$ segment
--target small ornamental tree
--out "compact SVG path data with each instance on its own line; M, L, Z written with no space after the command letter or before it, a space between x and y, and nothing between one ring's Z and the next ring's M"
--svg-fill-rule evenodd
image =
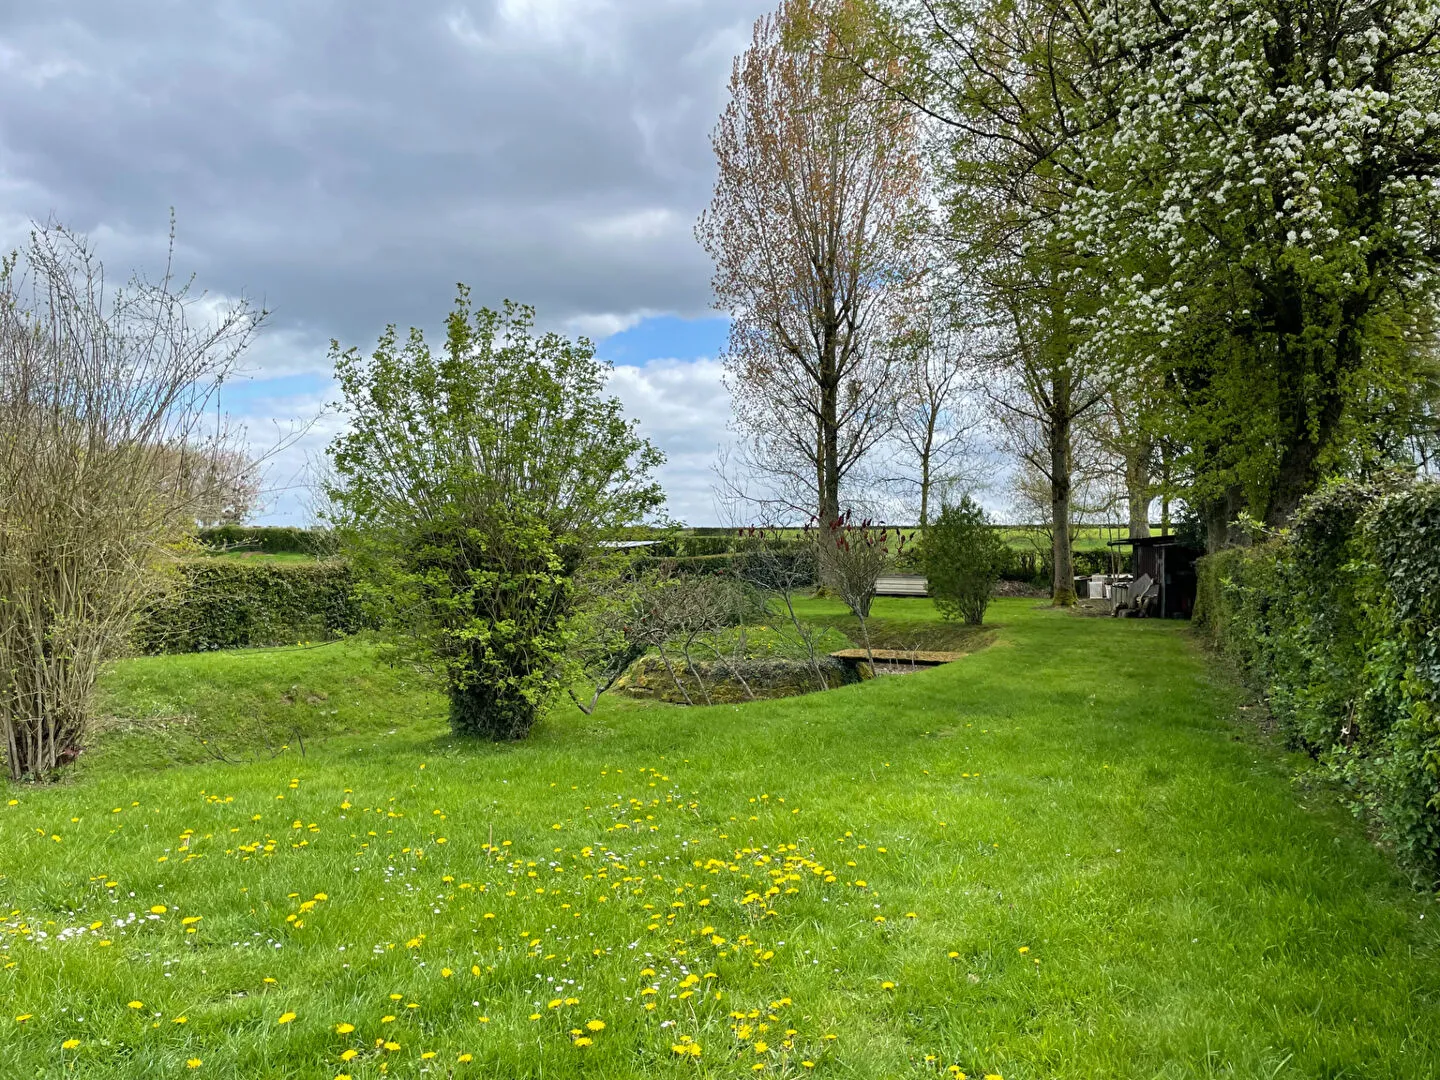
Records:
M382 620L400 654L419 661L444 677L454 731L502 739L523 738L568 677L567 647L578 600L576 574L597 559L614 557L602 543L657 508L664 498L651 473L664 458L623 415L619 400L602 395L609 366L596 359L590 342L533 332L533 309L506 302L501 311L473 307L462 284L438 356L416 328L402 341L390 326L369 358L331 345L349 428L328 449L335 476L328 488L335 523L362 580L361 596Z
M866 653L872 660L867 621L880 577L902 552L907 539L900 530L873 524L867 519L856 524L847 512L820 525L815 538L817 566L821 584L832 591L852 612L859 622Z
M921 561L928 583L928 590L943 618L947 620L962 619L973 626L981 624L1005 556L1004 543L980 506L966 496L958 506L944 506L939 517L926 528L920 549Z

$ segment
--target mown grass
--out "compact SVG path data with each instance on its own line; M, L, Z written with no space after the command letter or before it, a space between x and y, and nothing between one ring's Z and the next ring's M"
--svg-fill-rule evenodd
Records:
M1234 691L1209 674L1184 627L1152 621L1082 620L1023 601L998 601L994 644L946 667L791 700L691 709L607 701L593 718L560 709L524 745L488 746L452 739L433 688L409 673L377 667L363 645L125 661L106 677L110 710L133 717L183 716L233 740L257 723L306 735L224 761L146 768L184 743L174 730L107 736L68 784L10 789L0 804L0 997L0 1077L435 1077L936 1076L952 1068L974 1077L1427 1077L1440 1073L1440 904L1413 891L1325 792L1292 782L1295 762L1233 720ZM931 620L925 601L878 601L877 621ZM815 602L812 615L839 618L837 606Z

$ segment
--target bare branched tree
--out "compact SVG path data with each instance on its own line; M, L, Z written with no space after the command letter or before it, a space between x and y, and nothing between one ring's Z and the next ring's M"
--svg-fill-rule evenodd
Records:
M898 344L900 357L896 373L896 407L894 436L901 452L891 482L899 487L911 513L918 511L918 524L925 526L936 501L954 501L982 482L973 438L984 417L969 387L978 374L983 356L994 349L985 328L973 321L974 304L968 310L941 285L933 284L921 292Z
M865 521L854 522L848 513L824 523L815 530L816 557L821 581L850 609L859 622L867 659L874 665L867 621L880 577L904 548L907 539L903 531Z
M167 557L204 514L208 485L193 483L196 476L218 476L227 460L223 433L206 432L207 406L264 315L241 301L208 322L192 322L200 296L167 275L154 283L137 278L108 294L101 265L84 238L54 224L34 229L29 244L0 267L0 730L11 777L44 776L79 752L86 731L94 683L101 663L123 648L138 611L160 585Z
M887 341L893 302L916 277L912 249L923 213L923 170L917 121L907 107L835 53L837 26L858 34L870 7L859 0L783 0L778 12L756 22L751 46L735 63L730 83L731 99L712 137L719 170L712 203L697 225L697 237L715 262L714 288L719 304L733 314L726 368L738 429L756 445L755 462L779 461L787 478L800 462L811 497L808 516L829 521L838 515L843 479L888 430L893 413Z

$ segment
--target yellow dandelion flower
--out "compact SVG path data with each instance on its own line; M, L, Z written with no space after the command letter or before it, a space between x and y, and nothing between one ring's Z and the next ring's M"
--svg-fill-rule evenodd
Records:
M812 1069L816 1066L814 1062L810 1060L803 1060L801 1063L804 1068L808 1069Z
M352 1032L356 1029L353 1024L343 1022L336 1025L336 1033L341 1034L347 1034Z
M585 1025L587 1029L593 1032L598 1032L604 1029L606 1025L603 1021L596 1019L592 1019Z
M1027 954L1031 949L1027 946L1023 946L1018 949L1018 953L1021 955Z
M401 1049L401 1045L397 1042L393 1041L387 1041L383 1044L383 1048L388 1051L395 1051Z
M203 1063L201 1059L197 1058L191 1058L186 1061L187 1068L196 1069L200 1067Z
M149 911L154 914L159 915L165 914L168 910L165 905L157 904L150 907Z
M890 981L884 981L881 985L881 990L895 990L895 984Z
M427 1060L436 1057L436 1051L423 1051L420 1055L421 1059Z
M457 1062L462 1063L468 1063L474 1059L470 1053L463 1053L457 1056Z
M453 974L453 970L447 967L441 969L441 974L442 978L450 978Z
M291 1022L296 1018L296 1014L293 1012L284 1012L277 1020L277 1024L287 1024Z
M80 1039L72 1038L62 1042L61 1047L66 1050L74 1049L80 1045Z
M348 1062L358 1056L358 1051L352 1048L346 1050L340 1054L340 1059L344 1062Z
M593 1044L593 1040L588 1037L582 1036L574 1039L573 1045L577 1047L587 1047Z
M33 1014L27 1013L18 1015L14 1018L17 1023L23 1023L33 1018ZM132 1002L132 1007L136 1007L135 1006Z
M762 1054L768 1051L769 1048L767 1043L764 1040L753 1043L753 1050L758 1054Z
M127 1007L133 1010L138 1010L144 1007L142 1002L138 1000L133 1000L127 1003Z
M386 1015L382 1017L380 1022L383 1024L392 1022L397 1018L393 1015Z
M188 1017L183 1015L173 1018L172 1023L182 1025L188 1023Z

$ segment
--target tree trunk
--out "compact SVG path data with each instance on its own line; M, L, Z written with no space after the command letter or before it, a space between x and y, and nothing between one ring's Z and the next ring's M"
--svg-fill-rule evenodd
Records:
M1053 567L1052 602L1055 606L1072 606L1075 602L1073 557L1070 533L1071 469L1071 429L1072 421L1068 371L1062 371L1055 377L1053 405L1048 423L1051 498L1052 556Z
M921 475L919 524L922 529L928 524L928 509L929 505L931 458L934 438L935 412L933 407L928 421L926 435L920 459Z
M1221 498L1205 506L1203 511L1206 528L1206 549L1212 553L1240 542L1239 532L1230 526L1237 514L1245 505L1244 491L1239 485L1232 485Z
M826 527L837 519L840 513L838 492L839 474L838 448L839 432L839 379L837 355L838 319L833 320L825 329L820 359L819 383L820 401L820 423L822 446L822 487L820 492L819 513L820 526Z
M1129 525L1129 536L1134 537L1147 537L1151 535L1149 517L1152 489L1150 470L1150 457L1151 447L1148 440L1137 440L1137 444L1127 448L1125 459L1125 472Z

